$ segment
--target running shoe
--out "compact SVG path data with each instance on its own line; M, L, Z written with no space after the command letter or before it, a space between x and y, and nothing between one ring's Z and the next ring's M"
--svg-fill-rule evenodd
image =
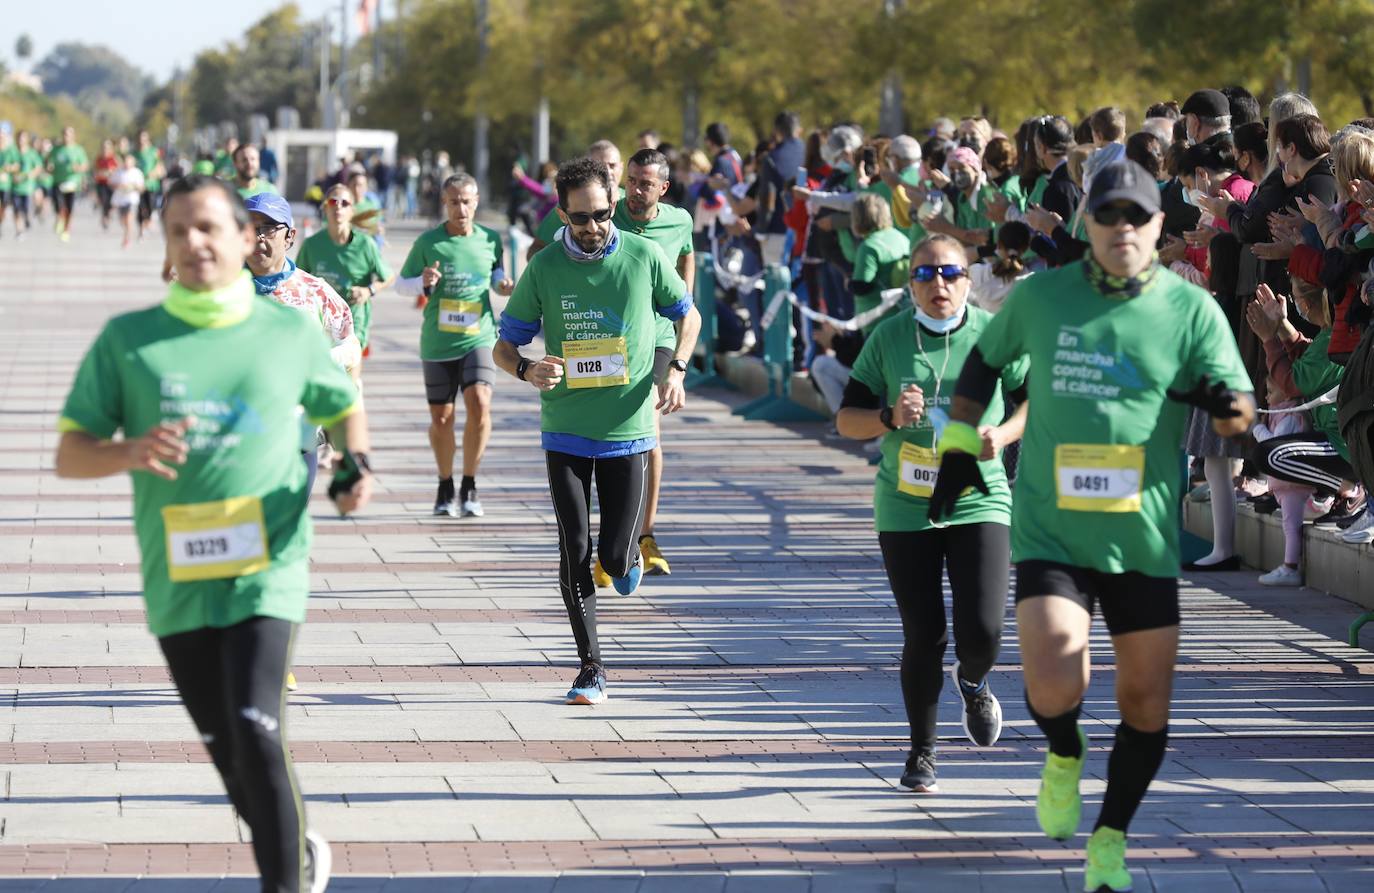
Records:
M1334 506L1335 501L1334 497L1328 496L1319 497L1314 494L1308 498L1304 506L1304 520L1311 521L1318 517L1322 516Z
M1374 509L1368 509L1361 517L1347 529L1340 534L1340 538L1345 542L1355 544L1366 544L1374 542Z
M1081 817L1081 799L1079 784L1088 752L1087 737L1079 727L1078 732L1082 752L1077 759L1048 753L1037 798L1036 810L1037 820L1043 832L1052 839L1067 840L1075 834Z
M452 480L440 480L438 488L433 514L439 516L459 517L459 508L455 498L455 489Z
M599 558L594 560L593 573L593 580L596 588L608 588L612 586L612 578L604 569Z
M645 534L638 540L646 574L651 576L666 575L671 575L670 567L657 544L653 534Z
M1199 503L1210 502L1210 486L1206 483L1200 483L1187 493L1187 498L1190 502Z
M934 751L926 749L915 749L910 754L906 762L899 784L917 793L938 793Z
M288 671L286 678L285 685L287 691L296 691L298 687L298 684L293 672Z
M475 488L474 489L462 491L460 495L461 509L461 517L481 517L485 514L483 508Z
M1366 505L1365 493L1361 490L1350 496L1338 496L1327 511L1312 522L1316 526L1336 526L1341 521L1353 515L1357 516L1363 513Z
M1254 511L1259 514L1273 514L1278 510L1279 506L1277 499L1270 493L1266 493L1249 500Z
M991 691L986 678L976 690L970 690L959 675L959 664L957 660L951 668L951 676L963 703L963 728L970 741L980 746L990 746L999 739L1002 726L1002 712L999 701Z
M1292 587L1301 586L1303 582L1302 572L1297 568L1290 567L1286 564L1281 564L1273 570L1259 577L1258 581L1261 585L1277 587Z
M1354 514L1337 522L1337 528L1343 531L1348 530L1363 523L1366 523L1370 516L1369 505L1366 500L1365 511L1358 514Z
M1084 876L1084 893L1129 893L1133 890L1132 877L1125 864L1126 839L1124 832L1105 826L1096 829L1088 840Z
M606 700L606 678L603 668L594 664L583 665L566 697L566 704L592 705L600 704Z
M328 842L317 832L308 829L305 833L305 853L304 874L309 893L324 893L329 883L332 865L332 855Z
M643 574L643 554L637 554L633 563L624 577L613 577L612 582L615 589L620 595L630 595L636 591L641 581Z

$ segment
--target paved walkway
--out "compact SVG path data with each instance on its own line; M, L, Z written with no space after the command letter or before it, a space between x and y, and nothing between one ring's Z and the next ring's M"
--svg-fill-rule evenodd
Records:
M575 655L556 585L556 535L537 446L535 393L503 376L496 391L496 433L480 481L487 518L463 522L429 518L434 488L410 302L388 294L378 300L374 353L366 373L381 493L360 518L338 521L318 495L312 609L299 646L289 728L312 823L335 843L336 891L939 891L1079 889L1080 850L1040 837L1032 815L1041 748L1021 701L1014 635L993 679L1009 721L1000 745L979 751L962 740L953 692L946 692L938 796L916 798L895 787L906 738L894 665L900 637L869 522L871 469L857 451L821 438L821 427L744 423L729 414L730 394L699 394L667 427L668 469L660 540L676 571L627 598L605 595L600 608L612 699L595 710L562 705ZM0 243L0 322L7 335L0 366L0 879L0 891L250 891L251 853L143 626L126 480L62 482L50 474L54 420L78 359L106 315L157 299L160 244L120 252L81 208L76 241L62 246L48 234ZM1308 591L1268 592L1246 572L1190 580L1171 746L1160 776L1131 831L1138 890L1374 890L1374 659L1340 642L1352 605ZM1111 665L1099 655L1085 712L1093 749L1085 792L1094 815L1114 722ZM387 253L397 263L411 236Z

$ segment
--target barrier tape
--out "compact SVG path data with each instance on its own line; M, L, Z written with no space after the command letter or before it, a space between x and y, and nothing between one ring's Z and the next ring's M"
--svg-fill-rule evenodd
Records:
M771 325L781 308L783 301L789 302L794 306L806 317L814 322L827 323L841 331L857 331L884 316L906 294L905 289L900 287L881 290L879 305L855 316L850 319L840 320L802 304L794 291L786 290L776 293L767 308L761 321L761 326L766 329Z

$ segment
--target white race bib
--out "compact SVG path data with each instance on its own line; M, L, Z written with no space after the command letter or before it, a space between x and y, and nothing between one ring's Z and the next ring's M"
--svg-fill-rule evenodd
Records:
M166 506L162 510L165 529L168 573L173 583L237 577L266 570L270 564L261 499L257 497L236 497L219 501L195 504Z
M565 372L569 389L608 387L624 385L629 382L627 349L625 337L621 336L594 339L583 341L565 341L563 345L564 350Z
M1055 450L1055 469L1057 489L1057 507L1064 510L1123 513L1140 511L1145 459L1144 447L1139 445L1098 445L1060 444Z
M480 335L480 324L483 308L482 302L454 299L441 299L439 303L438 316L438 327L441 332L468 335Z

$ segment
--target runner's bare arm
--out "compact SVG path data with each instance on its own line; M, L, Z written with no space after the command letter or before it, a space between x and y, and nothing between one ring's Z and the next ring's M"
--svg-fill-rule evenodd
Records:
M145 471L170 480L177 477L175 467L185 463L188 451L184 436L194 420L188 417L172 422L160 423L138 438L118 441L98 438L84 431L67 431L62 434L55 460L57 477L83 479L103 478L126 472Z
M677 271L679 275L683 280L689 293L694 293L695 281L695 252L690 252L679 256L677 264Z

